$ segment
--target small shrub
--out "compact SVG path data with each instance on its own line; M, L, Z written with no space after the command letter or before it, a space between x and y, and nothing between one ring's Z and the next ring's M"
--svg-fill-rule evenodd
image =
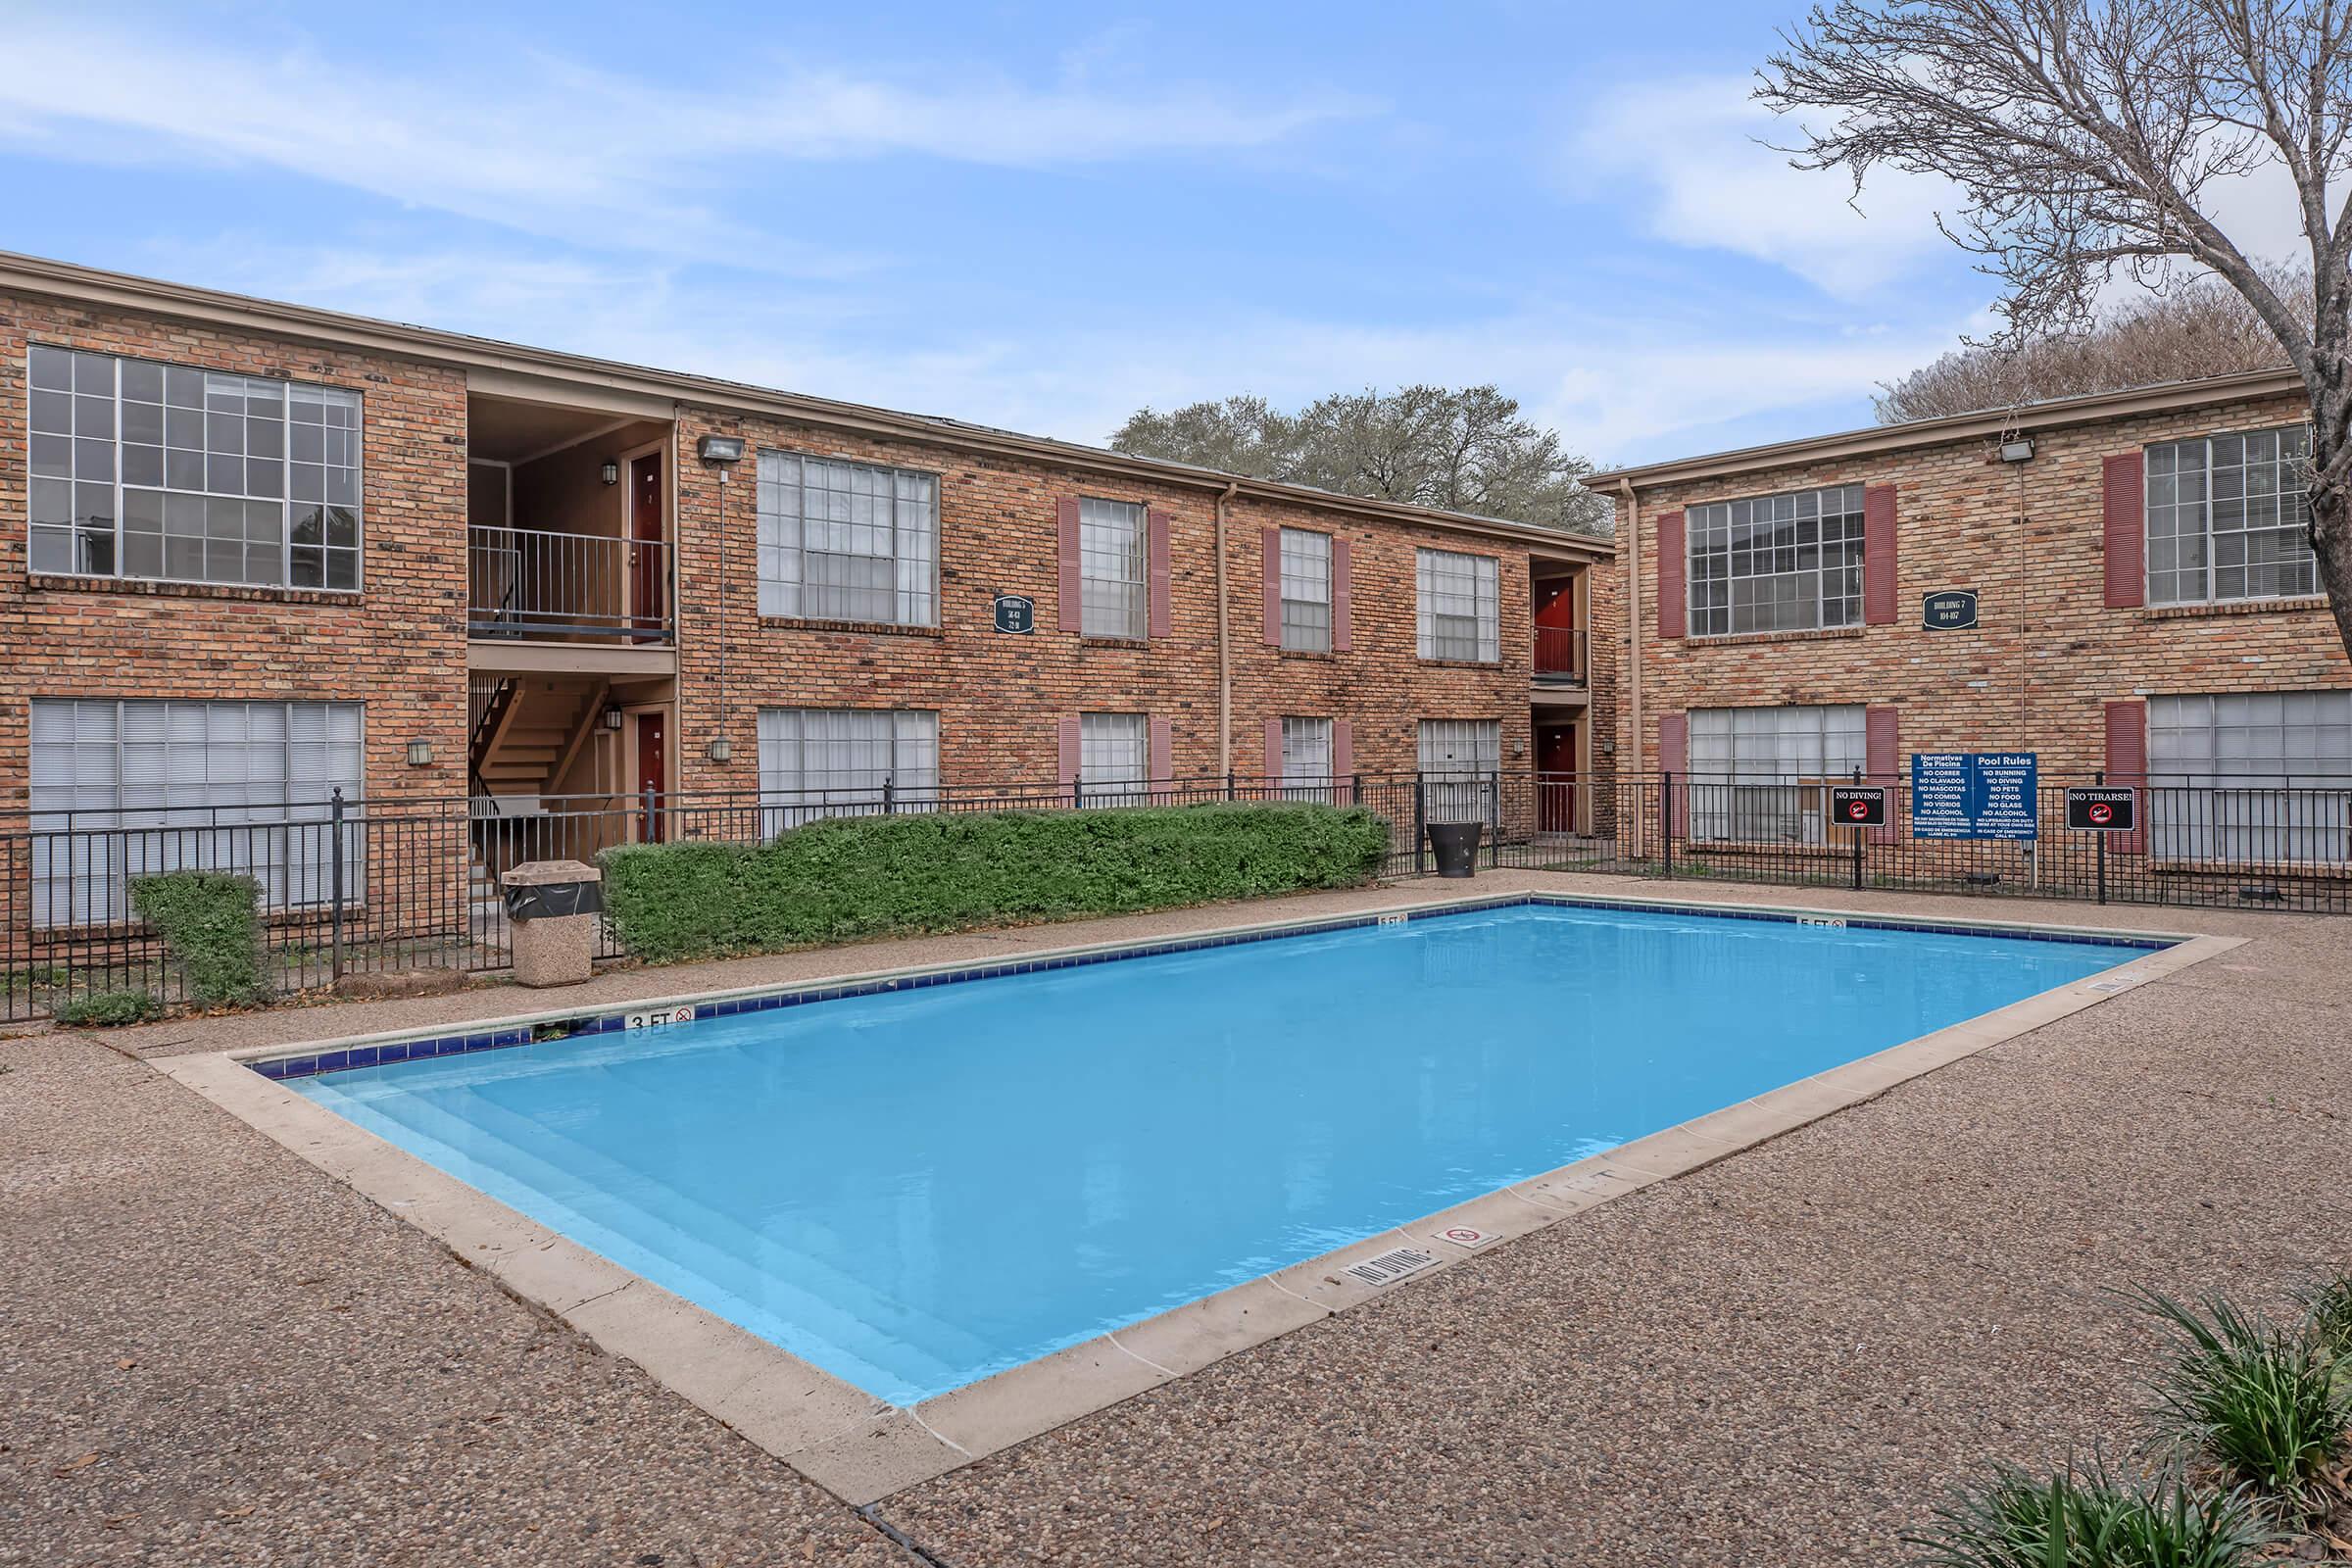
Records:
M2352 1271L2341 1271L2309 1284L2297 1295L2305 1310L2308 1331L2321 1346L2340 1358L2339 1375L2352 1376Z
M143 991L116 991L83 995L61 1004L55 1010L55 1022L70 1027L116 1027L139 1023L159 1016L163 1008L153 994Z
M2219 1494L2194 1490L2175 1471L2135 1484L2116 1480L2101 1464L2080 1469L2071 1464L2045 1478L2010 1466L1997 1467L1990 1482L1961 1488L1934 1512L1935 1524L1901 1539L1915 1550L1914 1561L1935 1568L2233 1568L2272 1539L2241 1493Z
M203 1004L250 1004L266 995L259 912L260 886L252 877L217 871L178 871L133 879L129 892L133 909L156 929L179 968L186 997Z
M1389 826L1371 811L1314 804L1215 804L1191 807L859 816L818 820L759 845L689 842L619 847L603 855L605 911L629 952L659 960L775 950L899 932L935 931L1158 908L1311 889L1360 885L1375 873L1389 846Z
M2300 1516L2322 1498L2331 1462L2352 1424L2352 1383L2338 1377L2346 1357L2304 1327L2284 1328L2215 1296L2202 1298L2200 1311L2150 1290L2132 1298L2174 1330L2178 1341L2177 1360L2152 1382L2158 1420L2216 1465L2230 1485L2243 1486L2285 1516Z

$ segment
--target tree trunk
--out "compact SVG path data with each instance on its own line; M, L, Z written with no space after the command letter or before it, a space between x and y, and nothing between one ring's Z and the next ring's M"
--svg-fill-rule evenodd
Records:
M2352 657L2352 376L2339 369L2334 384L2318 387L2313 400L2312 482L2307 493L2311 536L2320 586L2325 593L2347 657Z

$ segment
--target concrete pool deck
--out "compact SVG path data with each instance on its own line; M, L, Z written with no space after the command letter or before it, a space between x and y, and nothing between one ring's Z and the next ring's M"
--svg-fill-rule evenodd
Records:
M1481 876L1478 894L1520 888L2249 937L2251 941L1790 1132L1448 1267L884 1500L878 1514L948 1562L1476 1561L1825 1560L1880 1552L1960 1468L2130 1434L2131 1368L2154 1337L2098 1293L2114 1283L2274 1291L2346 1247L2352 927L2301 917L1646 883L1530 874ZM891 1560L896 1548L862 1519L616 1358L508 1298L418 1233L88 1037L50 1035L0 1045L0 1114L29 1135L0 1152L11 1273L0 1330L7 1455L23 1465L25 1518L0 1501L0 1549L47 1562L162 1553L236 1562L307 1544L322 1557L548 1561ZM1461 884L1415 886L1011 933L773 959L610 976L637 997L1459 896ZM160 1025L113 1037L135 1050L176 1054L517 1011L513 991ZM497 1422L468 1432L452 1405L491 1407Z

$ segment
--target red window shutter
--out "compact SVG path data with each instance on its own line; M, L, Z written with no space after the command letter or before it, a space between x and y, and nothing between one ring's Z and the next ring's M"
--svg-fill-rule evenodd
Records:
M2107 608L2135 608L2145 603L2144 453L2136 451L2103 459L2104 601Z
M1897 620L1897 546L1896 487L1892 485L1871 485L1864 491L1864 617L1866 624L1891 624Z
M1278 782L1284 778L1284 767L1282 722L1278 716L1264 720L1263 776L1266 780Z
M1156 790L1167 790L1174 780L1172 734L1172 719L1154 716L1149 720L1150 764L1152 787Z
M2147 797L2147 747L2146 703L2138 699L2105 703L2105 781L2109 786L2137 788L2140 792L2138 826L2132 833L2109 835L2110 847L2122 854L2140 855L2145 853L2145 824L2153 807Z
M1661 513L1656 523L1656 559L1655 567L1657 636L1664 638L1681 638L1687 635L1687 553L1684 512Z
M1077 633L1083 630L1083 616L1079 542L1079 501L1075 498L1064 498L1058 502L1057 520L1059 625L1063 632Z
M1080 720L1076 715L1061 717L1057 722L1057 766L1059 782L1066 787L1078 778L1080 762Z
M1896 818L1898 813L1891 806L1900 799L1899 710L1891 707L1871 707L1866 710L1866 777L1872 782L1887 786L1892 790L1887 823L1870 830L1871 840L1878 842L1891 842L1897 837Z
M1679 712L1661 713L1658 720L1658 744L1659 765L1662 772L1673 775L1671 786L1672 796L1669 806L1672 821L1671 832L1678 837L1688 832L1689 785L1687 776L1688 760L1688 714Z
M1149 612L1149 635L1155 638L1171 636L1172 632L1172 581L1171 559L1173 516L1162 509L1152 508L1147 510Z
M1351 652L1351 610L1352 588L1351 548L1349 540L1335 537L1332 547L1332 649L1336 652Z
M1335 777L1344 783L1351 780L1354 770L1351 722L1347 719L1338 719L1333 722L1332 764Z
M1280 529L1268 526L1261 533L1263 585L1263 639L1269 646L1279 646L1281 641L1280 577Z

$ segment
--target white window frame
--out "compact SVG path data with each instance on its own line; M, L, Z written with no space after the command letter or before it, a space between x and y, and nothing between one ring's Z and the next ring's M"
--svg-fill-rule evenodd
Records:
M762 708L757 713L758 760L763 832L770 836L818 817L932 808L938 802L939 713L934 710Z
M1331 718L1306 715L1285 715L1280 718L1281 760L1281 781L1287 797L1323 794L1334 784L1334 722Z
M941 477L934 472L779 449L762 449L757 464L758 592L760 615L778 618L926 627L939 625L938 580L941 528ZM886 598L888 610L877 613L836 612L853 607L881 612ZM852 583L845 576L859 570L875 580ZM842 603L854 595L869 596L861 607Z
M1151 716L1140 712L1084 712L1079 717L1079 781L1081 801L1090 806L1139 804L1148 797L1151 783Z
M1424 718L1418 723L1416 759L1425 822L1487 821L1493 814L1501 762L1501 727L1499 719Z
M322 906L332 900L332 791L342 787L351 818L365 798L365 712L363 703L34 697L29 707L29 819L33 837L33 922L38 928L116 924L131 919L127 888L131 878L188 867L252 874L262 885L262 907L269 912ZM345 905L364 902L366 860L360 824L345 828Z
M2162 695L2147 698L2148 754L2147 813L2150 852L2160 858L2334 866L2352 862L2352 690Z
M356 596L365 589L365 399L359 391L35 342L26 349L27 425L26 547L30 571L104 580L167 582ZM126 425L133 409L152 410L154 441L128 441ZM135 536L152 537L155 570L130 570ZM35 384L36 373L47 379L53 354L64 359L71 391ZM62 566L42 558L61 531L70 560ZM160 403L132 395L128 381L151 378ZM240 564L233 577L212 570L213 560L232 557ZM197 569L173 570L173 561L193 548ZM103 536L109 561L102 570L90 550ZM314 567L317 581L293 581L298 568ZM51 520L63 486L66 521ZM333 569L346 564L351 581L332 584ZM318 419L298 418L297 406L317 410ZM133 510L153 518L153 527L138 527ZM255 442L276 445L276 453L250 451ZM60 400L71 433L58 430ZM89 508L106 507L103 530ZM256 562L271 564L268 574L254 575ZM254 412L257 402L274 407L275 415ZM168 401L193 390L195 403Z
M1428 662L1498 663L1499 660L1498 599L1499 564L1494 557L1423 548L1418 551L1416 561L1418 657Z
M1867 704L1697 709L1688 712L1689 838L1731 843L1821 845L1827 842L1827 787L1868 766Z
M1082 496L1079 502L1078 539L1082 636L1143 641L1150 627L1149 553L1150 549L1149 508L1142 504Z
M1331 534L1283 526L1277 541L1280 646L1286 651L1330 653L1334 645L1334 546Z
M1815 488L1686 507L1687 633L1693 637L1757 636L1862 625L1865 548L1864 486L1857 484Z
M2310 597L2320 593L2301 468L2308 460L2312 435L2306 423L2151 443L2142 449L2145 602L2153 606L2239 603ZM2277 580L2293 574L2298 585L2252 591L2255 574L2266 570ZM2270 561L2254 562L2258 539L2273 553ZM2234 527L2219 524L2216 514L2234 510ZM2224 591L2224 581L2233 576L2236 592ZM2266 457L2252 457L2250 448L2268 448ZM2186 591L2193 576L2197 591Z

